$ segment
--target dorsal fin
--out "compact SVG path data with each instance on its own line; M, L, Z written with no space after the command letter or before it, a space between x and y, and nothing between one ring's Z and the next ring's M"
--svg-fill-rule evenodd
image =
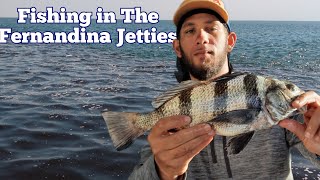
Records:
M207 84L207 83L223 81L230 78L234 78L241 75L247 74L248 73L237 72L236 73L228 74L222 76L216 79L212 79L207 81L203 81L189 80L181 82L180 84L174 87L156 98L152 101L152 105L154 108L158 108L159 107L166 102L178 94L182 91L192 87L194 87L201 84Z
M203 83L201 81L189 80L181 82L179 85L178 85L167 91L156 98L152 101L152 105L154 108L158 108L159 107L166 102L178 94L182 91L198 85Z
M234 72L230 74L226 74L219 77L215 79L211 80L208 81L211 81L216 82L223 81L228 79L232 79L242 75L247 75L251 73L245 72Z

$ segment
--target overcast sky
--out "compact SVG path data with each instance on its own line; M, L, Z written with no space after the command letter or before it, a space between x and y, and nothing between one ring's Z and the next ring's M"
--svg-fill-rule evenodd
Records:
M155 11L159 13L161 20L171 20L175 10L182 0L162 0L160 1L146 0L74 0L3 0L0 7L0 17L12 17L17 18L17 8L23 8L36 7L39 11L43 11L46 6L51 6L55 9L58 9L63 6L67 8L67 11L89 11L95 13L97 7L102 7L106 11L113 11L118 15L118 19L122 19L119 14L120 8L129 8L139 6L145 11L148 12ZM230 15L230 20L278 20L301 21L320 21L320 0L224 0L225 3Z

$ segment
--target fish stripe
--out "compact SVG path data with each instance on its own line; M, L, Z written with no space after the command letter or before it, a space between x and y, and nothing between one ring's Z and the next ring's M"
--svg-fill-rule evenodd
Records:
M276 83L275 80L271 79L268 81L270 81L270 85L268 87L266 91L266 94L270 92L278 90L276 89L279 88Z
M246 98L247 108L260 107L261 105L261 101L260 101L258 89L257 84L257 77L255 75L249 74L245 76L243 81L246 94Z
M215 83L214 90L214 96L217 97L227 97L228 89L228 81L232 80L230 79L226 80L218 81ZM215 98L214 101L214 107L218 110L215 112L213 112L213 116L214 118L217 114L222 114L227 112L227 103L228 99L226 98Z
M179 96L179 104L180 114L183 115L190 115L191 109L192 108L191 93L192 90L185 90L181 92Z

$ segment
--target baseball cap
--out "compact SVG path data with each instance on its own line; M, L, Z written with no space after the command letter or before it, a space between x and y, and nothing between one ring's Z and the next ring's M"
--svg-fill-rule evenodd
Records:
M211 10L217 13L225 22L226 23L228 23L229 19L228 13L225 8L223 3L222 0L184 0L180 5L176 11L173 18L173 21L176 26L178 26L181 19L184 15L193 10L200 9L206 9Z
M173 20L174 23L177 28L177 38L179 39L180 34L180 30L183 22L184 21L189 17L194 14L201 13L207 13L215 15L226 27L229 33L230 31L229 16L227 11L226 10L222 1L223 0L183 0L183 1L180 5L176 11L174 15ZM178 71L175 72L175 75L178 82L181 82L186 80L190 80L190 76L188 71L185 67L182 60L178 60L181 59L177 57L176 63ZM230 53L228 53L228 59L229 73L233 72L233 68L230 62Z

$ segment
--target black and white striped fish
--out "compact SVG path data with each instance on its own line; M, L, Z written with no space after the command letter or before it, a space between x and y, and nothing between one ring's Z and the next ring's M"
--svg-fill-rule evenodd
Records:
M115 147L119 150L127 148L133 141L133 140L152 128L158 120L164 117L175 115L187 115L191 117L192 121L190 126L201 123L209 123L215 130L217 135L228 136L235 136L228 142L228 150L229 154L236 154L240 152L249 141L256 130L265 129L277 124L281 120L289 117L299 112L291 106L291 102L298 96L305 92L290 82L249 74L241 73L235 73L215 80L205 81L186 81L181 83L177 86L155 99L152 103L155 109L153 112L145 113L104 112L102 114L107 124L108 130Z

